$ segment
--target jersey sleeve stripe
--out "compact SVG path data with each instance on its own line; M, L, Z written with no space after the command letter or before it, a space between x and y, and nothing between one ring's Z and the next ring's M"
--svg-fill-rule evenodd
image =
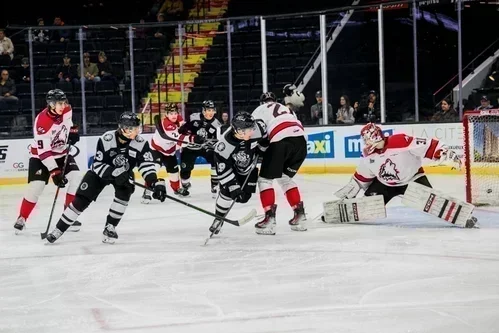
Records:
M290 122L284 122L274 127L270 133L269 138L270 140L281 131L287 128L295 126L301 128L299 129L304 130L302 126L298 123L293 121L288 121Z
M425 159L426 158L432 159L434 157L436 149L438 145L439 141L432 139L429 147L425 155Z
M229 175L224 177L225 178L220 178L222 176L219 176L219 183L222 185L224 185L231 181L231 180L235 179L235 177L233 173L231 171Z
M356 172L355 171L354 177L358 180L362 182L370 182L374 180L374 176L373 178L369 178L365 177L360 174Z
M151 140L151 147L155 150L160 152L165 155L171 155L176 151L176 147L175 145L170 148L171 149L166 150L162 148L162 147L157 144L156 144L154 140Z

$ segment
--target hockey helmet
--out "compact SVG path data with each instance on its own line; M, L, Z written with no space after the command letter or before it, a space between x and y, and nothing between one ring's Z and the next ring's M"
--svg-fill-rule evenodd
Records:
M137 115L137 114L128 111L121 114L119 120L118 124L120 129L124 130L128 130L137 128L141 126L141 121Z
M173 112L178 112L178 107L176 103L166 103L165 106L165 111L166 113Z
M211 100L204 100L202 104L202 111L206 111L208 109L214 109L216 111L215 103Z
M62 90L58 89L49 90L46 96L46 100L47 104L53 108L54 108L56 103L59 102L67 102L67 97L65 93Z
M263 104L267 102L275 102L278 100L273 92L264 92L260 97L260 103Z
M372 147L383 141L384 141L384 136L382 131L380 127L373 123L367 123L361 130L361 136L363 140L366 147Z
M254 128L256 123L255 120L251 114L247 112L243 111L242 112L238 112L233 118L231 122L232 129L236 132Z

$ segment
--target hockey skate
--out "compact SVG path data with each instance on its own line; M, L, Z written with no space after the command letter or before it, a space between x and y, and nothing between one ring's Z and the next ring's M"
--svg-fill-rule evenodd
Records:
M276 206L275 204L271 206L271 209L266 212L263 220L255 224L255 231L257 234L266 235L275 235L276 219L276 214L277 204Z
M174 194L184 197L186 197L190 195L190 193L187 189L183 187L180 187L176 190L174 190Z
M81 231L80 230L81 226L82 226L81 222L77 221L75 221L68 229L68 231L75 232Z
M218 192L218 185L214 185L216 186L212 186L211 189L212 198L215 199L217 198Z
M14 225L15 230L16 228L15 233L16 235L20 234L25 228L26 222L25 218L19 216Z
M307 229L303 224L304 221L306 221L306 217L303 205L303 202L300 202L296 207L294 210L294 216L289 222L290 228L291 226L291 230L296 231L306 231Z
M116 240L117 238L118 240L118 235L115 230L115 227L111 224L107 224L103 232L103 236L102 241L103 243L114 244Z
M223 221L217 218L216 218L212 224L209 229L210 232L214 234L219 234L220 230L223 225Z
M478 221L477 218L473 216L471 216L471 218L466 221L465 228L479 228L478 223L477 225Z
M181 183L183 188L188 189L193 185L189 182L191 181L185 181L187 182L182 181Z
M146 189L144 189L144 192L141 198L141 203L144 204L149 204L152 200L152 192Z
M52 232L47 235L47 238L46 238L49 243L54 243L63 233L62 231L57 228L52 231Z

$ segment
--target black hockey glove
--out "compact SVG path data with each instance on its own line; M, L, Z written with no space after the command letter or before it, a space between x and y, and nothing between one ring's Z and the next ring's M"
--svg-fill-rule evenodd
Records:
M229 192L231 199L236 200L234 201L239 202L243 203L246 202L250 199L249 198L245 201L244 202L246 194L246 193L243 192L239 184L234 180L228 184L227 184Z
M53 182L56 186L60 188L64 188L68 181L64 174L63 175L60 169L55 169L50 172L51 179L52 177Z
M70 129L69 135L68 138L68 142L70 145L74 145L78 142L80 141L79 130L78 126L72 126Z
M252 195L251 193L243 192L236 198L236 202L241 203L247 203L250 199Z
M150 185L153 191L153 198L163 202L165 201L167 192L166 191L166 184L164 179L159 178L154 182Z
M117 168L112 171L112 175L114 180L115 185L125 187L133 187L133 179L125 166L124 166Z
M205 138L201 136L197 135L194 135L193 142L194 140L194 143L202 145L200 144L203 144L205 142Z

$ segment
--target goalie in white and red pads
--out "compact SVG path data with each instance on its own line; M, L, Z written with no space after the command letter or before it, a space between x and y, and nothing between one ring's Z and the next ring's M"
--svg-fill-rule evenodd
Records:
M424 158L436 161L438 165L447 165L457 169L461 169L461 161L455 152L446 148L443 143L435 139L418 138L402 134L396 134L384 138L381 128L373 123L369 123L361 129L361 135L365 145L362 158L350 182L334 194L341 201L325 203L325 213L322 220L329 223L340 222L347 222L369 218L383 217L384 211L376 211L370 216L368 210L359 215L357 207L361 207L363 199L342 201L355 198L361 189L365 190L364 196L368 197L379 195L385 205L393 198L399 195L404 195L403 203L462 227L472 228L476 223L476 219L471 216L473 206L432 189L431 185L424 172L422 165ZM347 204L355 204L355 210L349 207L342 207ZM338 222L334 216L338 213ZM370 205L376 206L370 200ZM338 210L337 205L341 205ZM355 219L353 215L357 215Z

